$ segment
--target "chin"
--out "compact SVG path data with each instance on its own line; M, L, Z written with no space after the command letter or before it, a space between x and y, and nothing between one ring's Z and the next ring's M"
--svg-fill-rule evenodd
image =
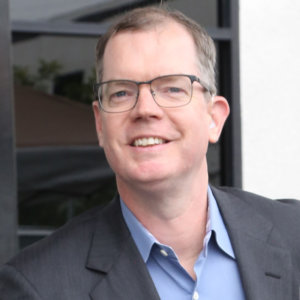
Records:
M124 182L125 181L129 183L140 184L153 184L164 181L166 179L171 177L172 172L168 172L167 170L163 170L160 168L150 168L152 169L146 168L136 168L130 171L129 172L128 168L126 173L118 177L122 178Z

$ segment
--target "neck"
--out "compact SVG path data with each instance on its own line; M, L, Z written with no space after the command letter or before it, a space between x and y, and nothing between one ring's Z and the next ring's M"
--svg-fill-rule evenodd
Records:
M124 202L137 218L156 238L160 242L173 248L182 265L192 277L194 277L193 266L202 248L205 234L207 215L207 193L208 179L207 172L204 172L205 176L195 176L185 177L184 181L180 180L180 185L178 182L171 184L164 184L164 188L155 186L138 188L133 188L129 185L125 184L117 178L118 190Z

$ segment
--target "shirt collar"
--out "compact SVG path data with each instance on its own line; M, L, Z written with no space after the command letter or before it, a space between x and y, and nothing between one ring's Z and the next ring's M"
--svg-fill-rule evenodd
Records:
M124 202L120 196L120 201L122 213L126 223L138 249L145 263L148 259L153 245L158 242L154 236L141 224L135 216L129 209Z
M209 203L208 210L208 214L207 227L209 231L213 231L215 234L216 242L219 248L222 250L231 257L235 259L235 255L231 244L229 236L222 217L215 198L213 194L212 193L211 189L208 185L208 199Z
M154 236L143 226L129 209L120 197L121 210L126 223L138 249L144 261L147 262L153 245L156 244L160 244ZM235 259L235 257L229 236L224 223L216 201L209 186L208 187L208 218L206 226L208 232L215 232L216 242L219 248L228 255Z

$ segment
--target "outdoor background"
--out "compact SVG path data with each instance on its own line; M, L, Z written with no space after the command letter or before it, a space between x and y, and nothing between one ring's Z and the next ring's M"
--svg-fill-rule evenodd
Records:
M115 0L0 0L0 105L0 176L1 180L0 195L0 262L5 260L18 250L50 234L73 217L94 206L106 204L115 194L114 176L105 159L103 151L98 147L91 105L93 98L92 84L96 81L94 65L96 40L122 12L135 7L156 4L161 1ZM300 198L299 172L300 168L300 141L299 137L300 121L300 97L298 93L300 74L300 0L263 0L170 0L166 2L169 6L180 10L204 26L215 41L218 53L217 80L219 93L227 98L231 107L231 114L221 139L216 145L210 145L208 155L210 182L215 185L225 185L234 186L272 198Z

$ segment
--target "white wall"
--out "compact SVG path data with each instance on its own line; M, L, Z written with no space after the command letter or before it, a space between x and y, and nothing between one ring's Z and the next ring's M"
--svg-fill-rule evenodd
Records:
M243 188L272 198L285 197L292 197L300 199L300 72L300 0L240 0L240 59L241 93L242 143Z

